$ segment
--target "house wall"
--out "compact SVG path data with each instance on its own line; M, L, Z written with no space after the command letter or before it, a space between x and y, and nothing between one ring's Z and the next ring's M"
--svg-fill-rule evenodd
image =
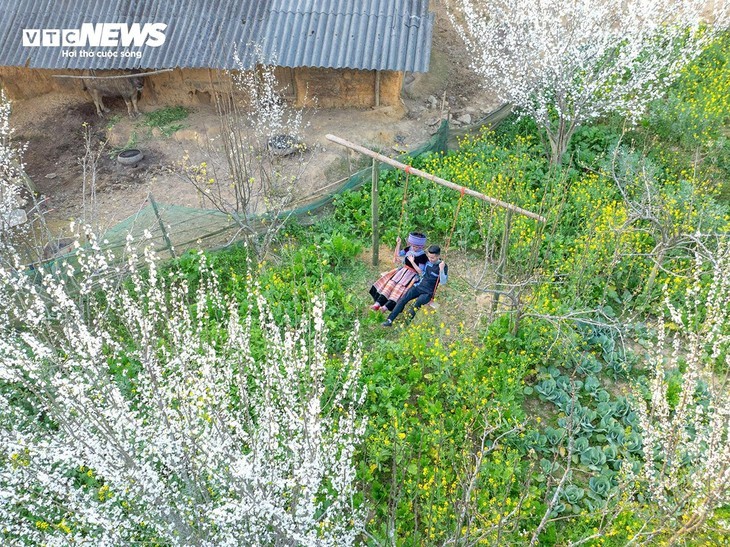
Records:
M54 78L53 75L81 75L82 71L74 71L44 70L19 67L0 67L0 83L10 100L24 100L52 92L60 92L70 94L79 94L83 93L81 81L76 79L60 78Z
M328 69L303 67L294 69L294 80L296 91L297 106L316 106L320 108L329 108L346 106L357 107L371 107L376 105L375 89L376 85L376 71L372 70L337 69ZM400 104L400 94L403 78L403 72L387 71L380 71L380 98L379 105L384 106L396 106Z
M168 106L174 105L189 106L195 106L203 104L212 104L214 100L214 90L230 89L230 79L224 72L210 69L179 69L152 75L145 78L145 88L142 93L142 98L151 105Z
M316 106L320 108L358 107L371 107L376 105L376 70L300 68L277 67L276 74L281 86L282 95L299 106ZM140 97L140 106L168 106L172 105L193 106L213 103L215 92L229 91L231 87L230 76L223 71L205 69L176 69L145 77L145 87ZM81 76L83 71L33 69L18 67L0 67L0 83L10 99L15 101L27 99L54 92L68 94L90 99L80 79L53 77L61 75ZM379 104L383 106L399 106L403 73L391 71L380 71ZM98 75L111 75L120 72L100 71Z
M218 72L205 69L175 69L171 71L145 77L145 87L140 97L140 105L175 105L192 106L211 102L213 88L221 89L228 84L228 78ZM76 76L84 75L82 70L56 70L34 69L19 67L0 67L0 83L12 101L28 99L49 93L62 93L91 99L83 87L82 79L74 78L57 78L61 75ZM112 75L125 73L118 71L99 71L97 75Z

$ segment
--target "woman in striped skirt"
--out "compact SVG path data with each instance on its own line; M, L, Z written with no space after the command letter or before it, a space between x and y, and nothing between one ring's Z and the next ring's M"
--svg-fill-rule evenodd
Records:
M426 236L418 232L411 232L407 240L408 246L400 250L401 238L397 237L396 255L402 258L402 265L382 275L370 288L370 294L375 302L370 308L374 310L393 311L398 300L420 276L428 261L424 248L426 244Z

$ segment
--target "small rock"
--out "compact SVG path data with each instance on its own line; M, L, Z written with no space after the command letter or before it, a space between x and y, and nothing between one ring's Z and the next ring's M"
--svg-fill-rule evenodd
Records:
M435 109L438 105L438 101L435 96L431 95L427 98L428 107L431 109Z
M57 177L57 173L50 173L46 175L45 178L49 179L53 179Z
M436 126L440 123L441 119L440 117L436 117L434 118L429 119L426 121L426 125L431 126Z
M418 105L411 107L408 112L407 116L412 119L416 119L427 109L419 105Z
M22 209L14 209L5 215L5 223L7 223L8 227L14 227L23 224L27 221L27 217L26 212Z
M471 124L472 120L471 114L467 113L462 115L457 118L457 121L462 124L467 125Z

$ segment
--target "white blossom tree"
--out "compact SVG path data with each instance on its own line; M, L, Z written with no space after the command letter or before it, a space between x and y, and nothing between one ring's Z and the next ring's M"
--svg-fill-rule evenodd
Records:
M9 244L16 227L15 214L22 202L21 192L23 187L22 178L22 156L23 148L14 146L12 139L14 131L10 124L11 105L2 89L0 89L0 257L5 247Z
M649 384L650 396L646 401L637 393L634 403L641 428L645 463L640 477L646 493L659 509L643 533L644 541L657 534L671 529L674 538L686 537L701 528L717 508L730 503L730 396L728 378L730 362L730 250L725 245L711 272L713 280L705 296L700 279L701 268L698 260L694 282L685 295L686 305L680 308L665 300L675 332L671 351L667 352L667 330L663 322L659 324L659 336L651 356L652 375ZM673 403L669 396L668 372L682 370L681 384Z
M727 3L702 0L629 0L625 2L577 0L447 0L452 22L466 44L473 68L483 80L483 84L505 102L513 103L545 130L551 147L551 162L559 163L576 128L595 118L616 112L634 120L641 116L647 104L658 97L684 66L698 55L702 50L727 23Z
M99 248L93 234L86 233L89 243L56 274L45 273L36 278L19 269L0 266L0 536L4 545L126 545L141 544L202 546L279 545L351 546L363 527L364 511L354 503L353 453L363 434L366 421L358 413L366 392L359 384L361 353L357 333L342 359L327 358L323 299L313 298L310 317L292 318L283 328L276 323L251 274L247 277L245 302L225 296L202 254L200 281L193 287L176 269L160 270L153 252L145 251L141 261L129 242L125 276Z
M275 71L275 59L266 59L260 47L252 44L252 55L257 64L252 68L242 61L237 52L234 55L235 70L228 73L230 88L216 94L215 102L221 130L219 138L225 162L218 162L219 153L207 154L208 161L198 164L191 164L184 158L181 173L183 179L192 184L213 207L230 216L259 259L263 259L275 238L289 217L297 185L304 177L314 153L307 150L304 141L304 131L307 125L305 110L288 103L281 94Z

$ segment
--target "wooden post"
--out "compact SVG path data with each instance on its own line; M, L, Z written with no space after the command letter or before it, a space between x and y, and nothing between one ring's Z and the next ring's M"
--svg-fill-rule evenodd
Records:
M296 75L295 68L291 67L290 70L290 78L292 90L293 105L298 105L298 96L296 80Z
M379 197L379 164L377 160L373 158L372 170L371 210L372 216L371 225L372 223L372 265L377 266L379 262L379 217L378 213Z
M375 86L374 90L375 96L375 107L380 107L380 92L381 76L381 72L377 69L375 72Z
M153 197L151 193L149 195L150 202L153 208L153 210L157 218L164 239L167 245L168 250L173 258L177 258L176 257L173 246L167 232L162 219L159 212L156 202Z
M504 277L504 270L508 255L508 249L510 236L512 211L507 209L505 221L505 230L503 234L502 243L500 251L500 256L497 267L496 274L496 281L495 286L499 291ZM499 292L495 292L492 304L491 313L494 314L497 310L499 302Z

